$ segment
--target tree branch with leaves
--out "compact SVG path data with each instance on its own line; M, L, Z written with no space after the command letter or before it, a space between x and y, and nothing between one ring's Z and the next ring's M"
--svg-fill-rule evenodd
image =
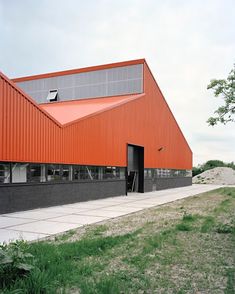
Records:
M215 116L208 119L207 122L210 126L213 126L219 123L225 124L229 122L233 122L235 121L234 117L235 113L235 63L233 68L230 72L227 78L228 79L223 79L219 80L215 79L211 80L209 86L208 84L207 89L212 89L214 92L215 97L221 97L224 101L224 105L221 106L214 112Z

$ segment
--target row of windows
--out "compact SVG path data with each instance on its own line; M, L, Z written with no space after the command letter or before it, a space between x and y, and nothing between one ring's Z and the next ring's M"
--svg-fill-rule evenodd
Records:
M22 163L0 163L0 184L7 183L23 183L44 182L67 181L99 180L108 179L125 179L125 168L121 167L114 167L82 166L72 165L50 164L44 164Z
M117 179L125 179L125 167L111 167L85 166L73 165L51 164L44 164L22 163L0 163L0 184L7 183L25 183L42 182L65 181L75 181L94 180ZM144 179L151 179L171 177L192 177L192 170L161 169L144 169Z
M192 177L192 172L191 170L187 170L169 169L145 169L144 172L144 178L147 179L165 178L168 177Z

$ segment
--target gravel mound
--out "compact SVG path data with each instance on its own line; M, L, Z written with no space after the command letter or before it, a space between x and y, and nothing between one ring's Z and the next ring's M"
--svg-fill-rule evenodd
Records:
M228 185L234 185L235 183L235 170L231 169L233 168L223 167L219 167L209 170L206 171L198 175L193 177L193 183L198 184L209 184Z

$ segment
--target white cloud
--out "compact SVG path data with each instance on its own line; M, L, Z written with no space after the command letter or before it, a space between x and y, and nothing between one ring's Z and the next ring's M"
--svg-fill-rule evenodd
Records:
M194 153L194 163L197 164L210 159L219 159L227 161L235 160L235 128L233 124L211 128L207 126L206 121L221 102L213 97L213 93L205 89L211 78L225 78L235 62L235 2L231 0L193 0L189 1L183 0L145 0L114 1L106 0L90 0L86 1L76 0L43 0L39 1L21 0L0 0L0 59L1 69L6 75L13 77L81 67L112 62L145 57L161 89L188 141Z

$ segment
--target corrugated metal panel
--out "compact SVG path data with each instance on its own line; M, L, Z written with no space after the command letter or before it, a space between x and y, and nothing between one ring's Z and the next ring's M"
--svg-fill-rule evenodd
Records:
M10 82L3 78L1 82L0 111L2 115L0 119L0 132L2 139L0 143L0 161L20 161L66 163L98 165L126 166L127 143L143 146L145 153L145 168L163 168L192 169L192 153L185 139L165 101L147 66L144 64L144 75L145 83L144 88L145 94L134 100L72 124L62 127L52 119L14 87ZM157 151L161 147L165 148L161 151Z
M69 75L56 76L26 81L17 82L18 86L28 94L35 99L36 103L43 103L47 102L47 97L50 90L57 89L58 91L58 101L64 101L88 98L95 98L99 97L123 95L143 92L143 64L136 64L122 67L111 68L87 72L77 73Z
M165 168L188 169L192 169L192 153L183 135L161 93L151 74L145 65L145 95L133 101L90 118L65 128L65 132L69 131L70 127L74 129L74 134L79 134L79 138L73 137L69 137L67 142L69 146L78 145L77 153L72 156L75 156L67 161L72 160L77 156L82 164L113 165L126 165L126 144L128 143L143 146L145 147L145 167L151 168L158 167ZM164 147L162 151L158 151L159 147Z
M67 144L71 146L78 144L77 153L75 154L79 159L82 164L107 165L117 165L121 166L126 165L126 143L144 146L145 150L145 167L159 167L185 169L191 169L192 155L183 137L179 132L170 114L166 116L167 108L163 109L159 108L158 99L152 97L155 101L149 102L150 97L144 96L119 107L84 120L65 128L65 132L69 131L70 127L74 129L74 133L79 135L79 137L68 138ZM164 146L164 151L160 152L158 150L160 146ZM151 105L146 107L147 103ZM163 110L163 116L160 115Z
M0 161L21 161L44 162L52 160L52 159L60 161L59 156L55 157L54 154L61 144L60 139L61 127L32 102L32 101L15 88L11 82L2 75L1 76L1 86L0 107L0 111L2 114L0 118L1 133L0 156Z

